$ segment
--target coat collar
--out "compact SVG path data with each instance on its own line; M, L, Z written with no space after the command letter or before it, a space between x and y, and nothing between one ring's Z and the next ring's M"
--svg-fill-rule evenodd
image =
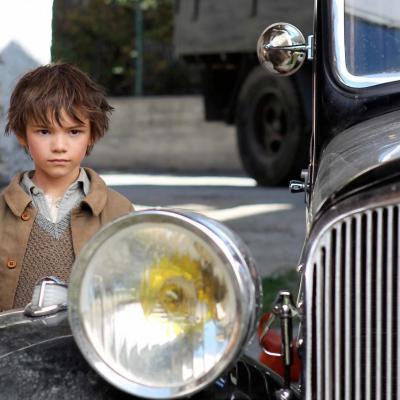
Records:
M19 173L13 178L10 183L6 188L4 192L4 197L6 202L12 213L18 217L20 217L25 210L27 206L31 203L32 199L24 190L20 184L21 178L22 180L23 173Z
M86 204L87 204L94 215L97 216L101 213L105 206L107 201L107 188L105 183L94 170L88 168L84 168L90 181L90 190L87 196L81 201ZM20 217L25 210L27 206L31 203L32 199L24 190L21 186L20 183L24 173L20 173L13 178L4 192L4 197L8 206L15 216Z
M87 174L90 181L90 191L88 195L81 201L87 204L90 208L93 214L97 217L102 212L106 204L107 200L107 187L105 183L95 171L89 168L84 168Z

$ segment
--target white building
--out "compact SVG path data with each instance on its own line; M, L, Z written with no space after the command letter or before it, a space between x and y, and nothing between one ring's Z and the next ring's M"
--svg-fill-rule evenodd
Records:
M6 118L9 105L9 99L12 91L16 83L21 76L29 70L36 67L40 64L35 60L16 42L10 42L0 53L0 183L6 183L13 175L19 171L32 168L32 164L29 158L21 148L14 136L5 136L4 131L6 123Z

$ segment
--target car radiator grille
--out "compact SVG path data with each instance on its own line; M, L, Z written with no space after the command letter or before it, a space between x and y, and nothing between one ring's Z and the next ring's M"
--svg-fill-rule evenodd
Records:
M400 380L400 367L398 353L400 348L399 323L400 319L399 246L399 205L388 205L373 209L354 212L338 218L318 235L307 258L305 286L306 334L305 365L306 369L304 378L306 399L343 400L359 400L400 399L400 391L396 385Z

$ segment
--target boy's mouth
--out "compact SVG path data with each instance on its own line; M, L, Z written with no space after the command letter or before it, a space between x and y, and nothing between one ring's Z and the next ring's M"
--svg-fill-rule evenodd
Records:
M69 162L69 160L63 159L53 159L49 160L50 163L54 163L55 164L60 163L64 164Z

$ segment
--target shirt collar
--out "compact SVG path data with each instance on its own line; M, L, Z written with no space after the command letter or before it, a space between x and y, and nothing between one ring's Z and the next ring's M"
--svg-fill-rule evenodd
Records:
M88 195L83 200L90 208L95 216L100 215L107 202L107 188L104 182L94 171L89 168L84 168L91 186ZM20 216L25 210L28 205L32 200L31 196L22 188L21 183L24 174L17 174L11 181L8 187L4 191L5 200L10 209L16 216Z
M86 172L84 168L80 168L80 173L76 182L76 183L80 182L82 184L81 188L82 187L85 197L86 196L89 194L90 190L90 181Z
M23 173L21 181L21 185L25 192L29 195L36 194L35 191L37 190L41 192L42 192L41 189L36 187L31 178L33 171L27 171Z
M86 197L90 191L90 181L86 172L84 168L80 168L80 172L78 177L76 181L71 184L68 188L66 192L75 190L80 187ZM34 195L39 193L44 194L43 190L38 187L34 183L31 178L34 171L26 171L23 175L21 182L22 187L28 195Z

